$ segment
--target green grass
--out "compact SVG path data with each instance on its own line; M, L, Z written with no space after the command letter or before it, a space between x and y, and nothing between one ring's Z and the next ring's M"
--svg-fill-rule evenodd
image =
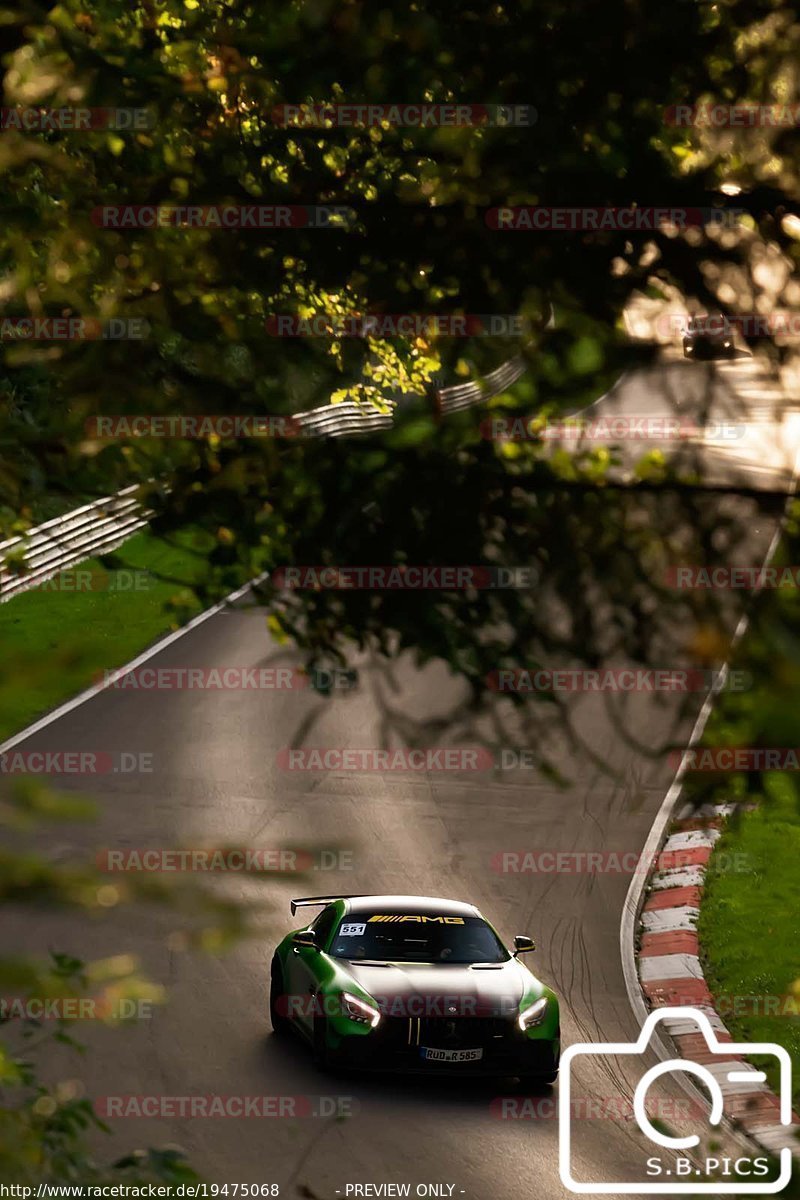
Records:
M756 809L739 814L720 839L711 860L699 923L699 934L705 973L712 994L718 997L780 997L792 994L793 987L800 979L800 813L793 788L786 786L763 798ZM795 1101L800 1095L800 1016L738 1014L725 1011L722 1017L736 1040L775 1042L785 1047L792 1057ZM730 869L713 871L716 856ZM768 1071L771 1085L777 1086L777 1073ZM798 983L797 1006L800 1012L800 987Z
M696 773L687 775L684 793L694 804L733 801L738 806L711 857L698 928L704 972L723 1019L735 1038L744 1041L771 1041L786 1048L793 1061L795 1106L800 1102L800 1020L786 1004L782 1015L764 1010L764 997L777 1002L788 995L800 1005L800 771L771 771ZM716 702L701 743L706 746L793 747L800 745L800 588L763 589L753 600L749 629L737 647L731 665L749 674L752 685L742 691L722 691ZM800 552L800 503L793 503L774 565L797 563ZM776 1073L763 1061L773 1088L777 1085ZM731 1011L729 997L741 997L739 1011ZM751 997L762 997L760 1009L754 1012Z
M190 588L209 579L206 552L213 547L213 540L191 530L181 535L177 545L170 545L146 532L134 536L116 553L103 559L106 570L147 571L142 590L57 590L74 571L56 579L54 590L32 590L0 605L0 740L25 727L28 723L89 685L103 669L121 666L163 634L181 625L202 607ZM100 562L90 560L74 570L104 572Z

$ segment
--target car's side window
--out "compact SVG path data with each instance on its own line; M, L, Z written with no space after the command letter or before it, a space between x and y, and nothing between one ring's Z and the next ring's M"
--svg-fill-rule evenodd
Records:
M322 912L313 923L312 927L317 936L317 942L320 947L325 947L328 942L334 926L337 921L337 911L335 906L331 905Z

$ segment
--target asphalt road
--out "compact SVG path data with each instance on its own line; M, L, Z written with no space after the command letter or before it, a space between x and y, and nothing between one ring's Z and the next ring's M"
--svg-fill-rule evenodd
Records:
M285 747L372 747L404 745L427 734L434 745L473 745L491 733L493 718L506 722L510 744L524 749L526 733L515 742L505 698L476 722L463 710L464 690L440 663L419 670L407 659L395 665L361 660L359 691L324 699L306 691L107 690L48 726L20 747L152 754L152 771L54 779L54 786L95 796L101 812L97 825L60 827L48 836L48 847L61 862L110 848L339 846L336 868L277 874L267 886L229 875L217 886L241 899L269 899L259 936L218 957L187 954L169 933L175 922L152 911L107 910L103 918L25 914L8 926L5 942L30 951L54 947L90 958L132 953L169 991L169 1005L120 1032L87 1026L82 1037L94 1050L85 1061L61 1050L48 1071L92 1096L239 1096L326 1097L324 1114L243 1119L170 1117L113 1119L114 1145L97 1147L104 1157L145 1144L178 1143L205 1178L217 1182L280 1183L284 1194L332 1198L361 1183L444 1184L475 1200L568 1195L558 1175L558 1124L552 1106L558 1088L531 1098L538 1115L512 1085L325 1076L315 1071L303 1046L271 1037L267 1013L268 968L274 946L292 925L287 901L297 893L406 892L471 900L496 924L504 937L530 932L540 947L527 963L563 997L563 1042L633 1040L638 1032L625 992L617 940L629 872L498 871L497 856L511 851L638 852L674 773L663 747L687 735L702 695L680 706L674 697L632 695L625 704L602 696L578 696L570 708L576 741L552 718L536 730L568 781L561 787L532 770L431 772L286 771L278 763ZM575 1073L574 1171L578 1178L637 1181L649 1150L624 1108L641 1070L587 1061ZM162 651L148 665L162 667L291 665L293 658L269 643L262 612L243 607L218 614ZM665 413L673 403L689 416L708 403L706 369L674 362L658 373L630 378L593 412ZM710 413L736 405L740 416L773 404L778 394L746 359L714 370ZM706 448L709 467L722 479L743 470L748 484L775 485L792 447L773 436L776 464ZM753 558L764 553L776 523L743 506ZM665 639L679 660L689 631L665 623ZM657 1091L664 1104L687 1099L673 1083Z

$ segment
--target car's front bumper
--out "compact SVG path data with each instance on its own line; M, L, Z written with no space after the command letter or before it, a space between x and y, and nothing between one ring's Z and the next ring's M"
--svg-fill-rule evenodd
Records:
M684 337L683 342L683 348L684 356L699 359L711 359L717 357L728 357L736 353L732 339L722 336L699 335L694 337Z
M365 1034L329 1038L328 1055L330 1063L362 1070L392 1071L411 1074L469 1076L553 1076L557 1073L560 1048L559 1035L531 1037L520 1030L516 1018L463 1018L457 1019L384 1017L376 1028ZM481 1049L481 1058L469 1061L439 1061L424 1057L423 1048L453 1051Z

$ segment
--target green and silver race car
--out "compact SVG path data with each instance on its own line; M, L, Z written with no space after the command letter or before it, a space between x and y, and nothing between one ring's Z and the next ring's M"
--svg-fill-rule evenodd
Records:
M293 915L299 907L318 906L323 909L311 924L288 935L276 949L271 968L270 1012L273 1029L280 1036L294 1029L312 1045L318 1065L405 1072L474 1074L520 1077L524 1082L551 1083L557 1078L560 1049L558 997L521 963L518 956L536 948L529 936L516 936L511 952L474 905L436 898L390 895L304 897L290 902Z

